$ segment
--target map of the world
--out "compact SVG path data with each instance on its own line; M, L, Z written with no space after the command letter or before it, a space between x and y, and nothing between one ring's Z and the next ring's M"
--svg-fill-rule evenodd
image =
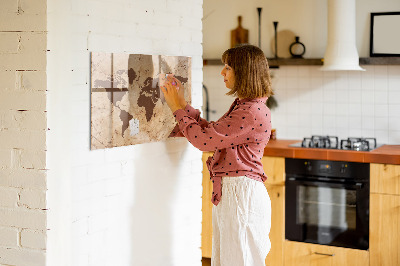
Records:
M100 149L166 140L176 124L175 120L164 99L160 86L166 74L172 74L183 84L185 91L185 98L187 102L191 103L191 58L183 56L172 56L133 54L99 53L91 52L91 149Z

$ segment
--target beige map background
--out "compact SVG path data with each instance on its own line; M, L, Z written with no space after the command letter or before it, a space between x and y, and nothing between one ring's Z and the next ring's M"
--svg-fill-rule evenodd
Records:
M166 74L173 74L184 85L186 102L191 103L191 57L175 56L132 54L101 53L91 52L91 149L100 149L166 140L175 126L176 122L164 99L159 83Z

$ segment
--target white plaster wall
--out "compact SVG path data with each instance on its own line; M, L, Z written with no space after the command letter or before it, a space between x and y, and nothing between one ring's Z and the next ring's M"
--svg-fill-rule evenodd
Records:
M162 142L90 151L90 51L98 51L192 56L192 90L193 106L200 107L202 103L202 0L151 0L147 1L129 0L104 0L100 1L82 0L48 0L48 7L48 97L48 169L48 190L49 226L47 265L192 265L201 265L201 191L202 172L201 153L188 144L185 139L172 139Z
M283 139L300 139L314 135L336 135L340 138L355 137L376 137L380 144L400 144L400 94L400 66L389 66L367 65L364 72L341 71L337 72L321 72L318 66L282 66L278 69L272 69L274 91L279 107L271 112L273 127L277 129L277 137ZM263 1L246 2L236 1L215 1L205 0L203 25L204 43L204 58L220 58L223 51L229 48L230 42L229 30L236 28L236 16L243 15L243 27L250 29L250 43L257 45L258 20L257 7L263 7L262 48L267 57L273 55L267 44L273 36L272 20L279 21L278 29L291 29L300 36L307 48L306 57L323 57L326 45L326 16L321 15L327 12L326 6L327 1ZM400 1L386 0L378 2L370 0L366 1L356 0L357 44L360 57L369 57L369 12L399 11ZM225 96L226 90L220 73L222 66L205 66L203 70L204 76L204 83L208 88L210 96L210 109L217 112L210 114L210 120L216 120L227 110L233 99ZM233 5L232 10L226 7Z

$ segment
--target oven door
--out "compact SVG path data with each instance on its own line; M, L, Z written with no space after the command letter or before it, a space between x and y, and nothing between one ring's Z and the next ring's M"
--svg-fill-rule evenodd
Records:
M317 179L310 181L309 179L287 176L286 181L286 205L285 212L286 218L285 229L286 239L296 241L360 249L367 250L369 245L369 187L368 183L350 183L342 182L322 181Z

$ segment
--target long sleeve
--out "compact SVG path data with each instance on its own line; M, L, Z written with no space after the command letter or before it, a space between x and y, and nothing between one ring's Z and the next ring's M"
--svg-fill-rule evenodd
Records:
M174 112L174 115L178 123L180 131L192 144L194 146L202 151L208 151L232 147L246 143L254 140L249 133L255 129L257 121L249 108L235 108L230 113L223 117L217 122L209 123L206 125L200 123L186 113L184 110L180 109ZM258 126L262 126L262 122L261 124Z
M192 107L191 105L187 104L184 110L186 115L187 115L192 118L199 123L199 125L203 127L208 126L209 122L201 117L200 115L200 111L199 110ZM179 126L179 122L171 132L169 136L170 137L184 137L184 136L180 130Z

